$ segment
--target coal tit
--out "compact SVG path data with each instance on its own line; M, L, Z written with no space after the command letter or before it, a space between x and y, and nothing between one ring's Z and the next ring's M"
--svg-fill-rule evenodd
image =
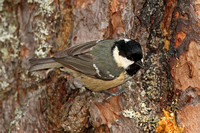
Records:
M39 59L35 58L30 59L31 66L29 71L34 71L38 70L58 67L62 67L64 71L68 72L70 74L83 84L87 88L93 91L100 91L115 87L125 82L127 78L134 75L142 66L142 57L143 59L142 49L140 44L134 40L128 39L123 39L119 40L109 40L93 41L71 47L54 54L54 57L44 58Z

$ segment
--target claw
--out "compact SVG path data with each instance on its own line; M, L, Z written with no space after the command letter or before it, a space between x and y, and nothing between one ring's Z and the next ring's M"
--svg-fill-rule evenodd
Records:
M104 100L107 101L111 98L111 97L120 95L124 90L122 87L121 89L120 89L116 92L113 93L105 90L101 91L103 93L107 95L110 95Z

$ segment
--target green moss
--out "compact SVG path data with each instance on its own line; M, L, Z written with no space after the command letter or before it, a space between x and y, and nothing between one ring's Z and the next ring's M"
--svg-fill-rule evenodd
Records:
M4 0L0 0L0 11L4 10L3 9L3 4Z
M39 0L33 0L35 1L31 0L28 0L28 3L34 3L32 2L38 3L40 8L39 7L40 10L39 11L40 13L51 14L54 12L55 8L54 3L53 4L54 0L41 0L43 1Z
M0 86L1 90L5 90L5 88L9 86L9 85L10 84L5 81L0 81Z
M14 117L13 121L10 122L10 127L11 127L17 123L17 121L21 119L23 115L23 112L20 110L16 109L15 112L15 119Z
M124 117L132 118L136 119L136 120L141 118L141 116L140 112L135 112L131 107L130 109L124 110L122 113Z
M52 39L47 37L51 37L52 34L55 34L55 26L54 26L56 21L49 21L49 18L53 19L52 18L52 17L56 19L56 18L54 17L58 15L55 15L55 10L56 8L54 3L53 5L54 0L46 0L42 1L38 0L34 0L34 2L35 3L38 5L37 8L36 13L35 11L35 16L41 16L35 18L35 21L37 21L37 23L34 28L36 30L34 33L34 40L37 45L36 46L35 55L38 57L44 57L48 56L49 52L52 48L52 43L49 43L49 38L50 40ZM33 2L32 0L27 1L30 3L32 3ZM43 18L42 20L40 19Z

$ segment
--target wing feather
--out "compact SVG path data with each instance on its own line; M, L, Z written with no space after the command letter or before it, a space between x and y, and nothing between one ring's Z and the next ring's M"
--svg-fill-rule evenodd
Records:
M59 58L69 56L73 56L87 53L91 51L92 47L93 47L97 44L96 42L98 41L90 41L92 42L88 42L83 44L77 45L61 51L59 52L54 55L55 58Z
M91 77L96 77L97 73L96 74L96 70L93 66L93 58L90 52L91 52L92 48L96 45L96 41L93 41L79 45L77 45L59 52L54 55L53 59L57 62L61 63L64 66L69 68L80 72L90 76Z
M93 63L91 61L87 61L74 57L65 57L61 58L53 58L55 61L60 63L64 66L69 68L80 72L90 76L93 77L97 76L96 75L96 71L94 67L93 68Z

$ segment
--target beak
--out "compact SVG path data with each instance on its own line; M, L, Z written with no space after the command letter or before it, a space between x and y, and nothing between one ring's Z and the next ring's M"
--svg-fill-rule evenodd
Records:
M144 68L143 64L141 60L138 61L134 63L136 64L142 68Z

